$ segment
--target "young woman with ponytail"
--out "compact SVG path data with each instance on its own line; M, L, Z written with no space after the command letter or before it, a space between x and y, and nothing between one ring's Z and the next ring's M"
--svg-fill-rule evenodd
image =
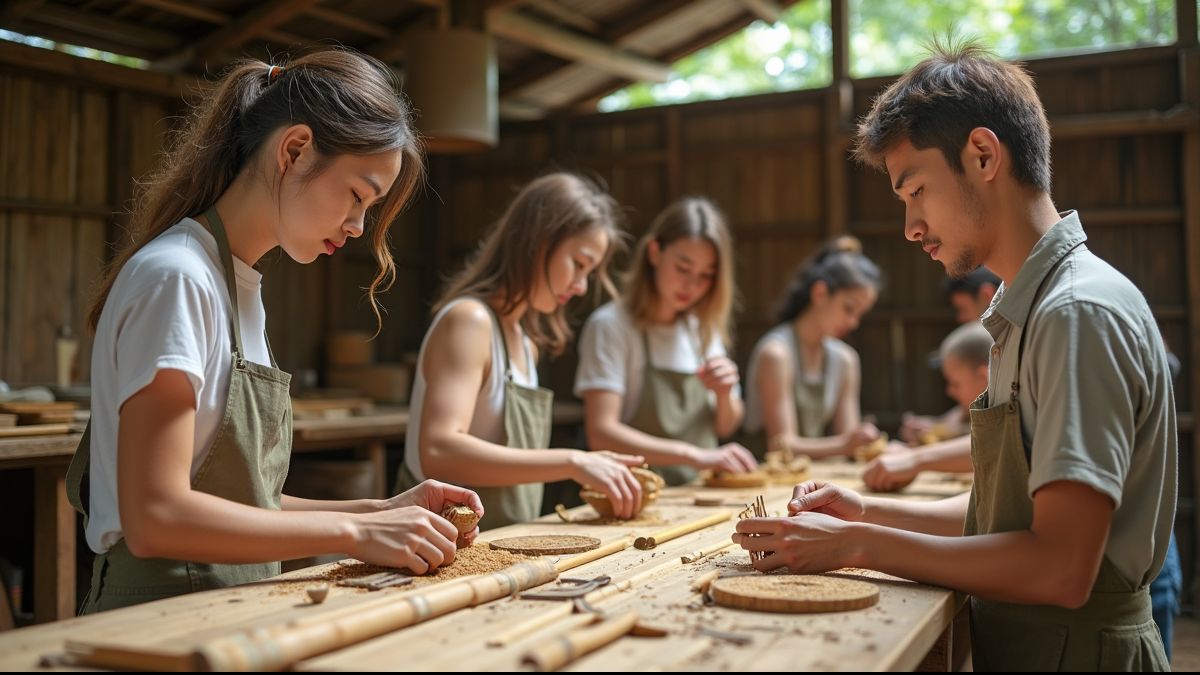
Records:
M748 377L748 402L745 429L758 447L818 457L851 454L856 447L876 439L880 432L871 424L862 422L860 413L861 365L856 351L841 339L857 328L860 320L874 305L881 285L880 269L861 252L861 244L853 237L843 236L828 242L800 267L780 309L777 326L760 339L752 353Z
M92 364L92 416L67 478L70 501L83 513L88 544L97 555L85 613L261 579L278 573L280 560L335 553L422 573L453 560L457 529L438 515L446 501L467 503L482 514L479 498L468 490L431 481L386 500L312 501L280 494L291 455L290 375L276 368L266 339L260 275L252 266L277 246L301 264L334 253L350 240L368 234L379 269L368 293L378 318L375 295L392 284L394 266L387 244L387 229L423 179L422 154L407 107L384 64L349 51L326 49L278 66L249 60L235 65L195 108L170 146L163 167L148 181L132 214L132 234L103 279L89 319L96 334Z

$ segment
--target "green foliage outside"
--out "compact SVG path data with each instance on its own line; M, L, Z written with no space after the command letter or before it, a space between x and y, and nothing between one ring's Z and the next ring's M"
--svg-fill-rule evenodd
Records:
M1173 0L921 0L849 0L850 60L851 76L857 78L900 73L924 57L924 44L933 36L974 36L1004 58L1027 57L1075 51L1089 51L1172 43L1177 36ZM668 82L633 84L601 100L599 109L605 111L825 86L831 81L830 0L801 0L786 10L781 20L772 26L758 20L737 34L673 63L675 74Z

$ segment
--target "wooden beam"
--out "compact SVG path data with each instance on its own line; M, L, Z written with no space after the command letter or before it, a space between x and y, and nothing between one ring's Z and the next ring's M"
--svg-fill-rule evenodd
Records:
M5 7L0 11L0 25L16 25L28 14L44 2L44 0L14 0L7 3Z
M420 9L406 15L395 25L389 28L390 37L370 44L364 51L386 63L395 63L403 57L405 50L405 38L404 33L410 29L420 26L434 26L438 14L429 12L426 10Z
M385 39L392 36L391 32L385 27L349 14L332 10L318 6L307 9L306 14L326 22L344 27L374 38Z
M549 17L586 32L594 34L599 33L602 28L600 22L579 11L560 4L555 0L524 0L523 5Z
M226 25L232 21L232 17L224 13L213 10L201 5L184 2L180 0L131 0L136 4L161 10L170 13L198 20L217 25ZM287 32L272 29L261 32L261 37L277 44L293 45L308 44L309 40Z
M201 38L191 45L155 62L155 68L169 72L181 70L212 54L228 49L237 47L266 31L273 29L317 4L320 0L272 0L260 4L218 29Z
M546 112L544 108L531 104L511 99L503 100L498 103L498 110L500 117L507 121L527 121L540 119L544 117Z
M715 43L743 29L753 21L754 17L749 14L744 14L729 23L709 30L699 35L686 43L657 56L662 62L671 63L693 52ZM627 85L629 80L613 80L580 96L573 108L581 112L594 109L598 100Z
M125 44L143 50L160 53L175 49L182 43L182 39L174 33L133 24L96 13L79 11L56 5L45 5L35 9L27 15L26 21L36 21L68 31L98 38L118 44Z
M597 40L581 36L514 12L493 12L488 14L488 29L495 35L564 58L580 62L606 72L632 80L662 82L669 78L671 71L669 66L629 52L619 50Z
M748 9L753 14L770 25L776 23L781 19L784 10L773 0L740 0L742 5Z
M603 29L600 36L603 41L619 45L626 37L639 30L674 13L690 4L694 0L662 0L646 4L630 14L619 18ZM518 71L501 77L500 94L502 98L507 96L572 64L572 61L545 54L522 65Z
M95 85L107 86L160 96L177 100L186 91L194 90L203 80L187 75L174 75L134 69L97 60L82 58L54 51L6 41L0 41L0 65L12 66L21 71L40 72L74 79Z
M75 570L76 539L74 507L68 502L65 485L66 466L37 467L34 473L35 526L34 567L34 621L40 623L75 617L76 587Z
M1117 136L1132 134L1137 135L1179 133L1195 128L1200 122L1200 111L1195 107L1185 103L1174 106L1166 111L1148 110L1106 113L1079 114L1050 119L1051 136L1054 141Z

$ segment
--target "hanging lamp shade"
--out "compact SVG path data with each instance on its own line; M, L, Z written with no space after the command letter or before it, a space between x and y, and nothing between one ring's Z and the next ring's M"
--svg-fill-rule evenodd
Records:
M416 29L405 37L406 66L405 89L416 111L417 125L425 139L429 152L446 154L476 152L495 147L498 137L498 78L494 44L490 35L476 30L455 27L442 29Z

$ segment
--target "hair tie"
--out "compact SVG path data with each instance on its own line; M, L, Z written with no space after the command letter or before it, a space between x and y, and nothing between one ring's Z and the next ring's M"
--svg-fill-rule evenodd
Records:
M276 65L270 65L268 71L268 82L273 81L278 75L284 71L284 67Z

